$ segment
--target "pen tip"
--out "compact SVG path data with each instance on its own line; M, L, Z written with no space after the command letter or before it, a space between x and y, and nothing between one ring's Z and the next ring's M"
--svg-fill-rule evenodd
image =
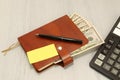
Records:
M37 34L34 35L39 36L38 32Z

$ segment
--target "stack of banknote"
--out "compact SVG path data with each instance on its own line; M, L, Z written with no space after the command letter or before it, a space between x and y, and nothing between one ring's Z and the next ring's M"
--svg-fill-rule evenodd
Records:
M91 24L85 19L79 15L75 13L73 14L70 16L69 16L71 19L76 25L80 30L86 37L89 41L88 44L84 45L86 46L80 47L80 48L76 50L71 53L71 56L75 56L82 53L92 49L104 43L104 41L100 36L93 25Z
M104 41L99 34L95 28L92 24L89 23L91 22L89 22L78 14L75 13L69 16L74 23L86 37L87 38L89 42L84 46L83 46L72 52L71 53L71 57L73 57L83 53L96 47L104 43ZM62 61L63 60L59 60L57 61L56 61L52 64L56 64Z

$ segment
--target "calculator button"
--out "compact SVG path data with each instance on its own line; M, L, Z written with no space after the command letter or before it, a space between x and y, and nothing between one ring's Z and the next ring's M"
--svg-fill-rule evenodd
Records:
M107 61L108 64L113 65L114 62L115 61L109 58Z
M104 60L105 57L106 56L100 53L98 56L99 59Z
M96 58L95 63L96 65L101 66L103 63L101 60L97 59Z
M120 72L118 76L120 79Z
M120 58L119 56L118 61L120 64Z
M108 71L110 70L111 66L105 63L103 66L104 69Z
M105 48L102 52L103 54L107 54L108 52L107 48L106 50Z
M109 40L108 43L113 44L115 42L113 40Z
M120 49L116 48L114 49L114 53L119 54L120 53Z
M117 48L119 48L120 50L120 42L117 46Z
M112 53L110 57L115 60L117 57L117 55L113 53Z
M120 69L120 64L119 63L115 63L114 67L118 69Z
M115 76L116 75L118 74L118 70L114 68L111 70L111 74L112 72Z
M108 50L109 48L110 50L111 46L110 44L106 44L105 46Z

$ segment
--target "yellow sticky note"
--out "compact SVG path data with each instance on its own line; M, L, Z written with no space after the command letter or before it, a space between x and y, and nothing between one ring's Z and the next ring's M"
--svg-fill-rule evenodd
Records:
M28 51L27 54L30 64L34 63L47 59L58 55L58 53L54 44L52 44L39 48L35 49L31 51Z

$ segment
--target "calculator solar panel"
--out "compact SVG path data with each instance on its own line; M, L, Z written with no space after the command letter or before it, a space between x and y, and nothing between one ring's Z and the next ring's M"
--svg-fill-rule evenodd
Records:
M94 69L98 71L103 74L109 78L113 80L120 80L120 17L119 17L112 29L105 40L105 43L101 45L93 58L90 63L90 66Z

